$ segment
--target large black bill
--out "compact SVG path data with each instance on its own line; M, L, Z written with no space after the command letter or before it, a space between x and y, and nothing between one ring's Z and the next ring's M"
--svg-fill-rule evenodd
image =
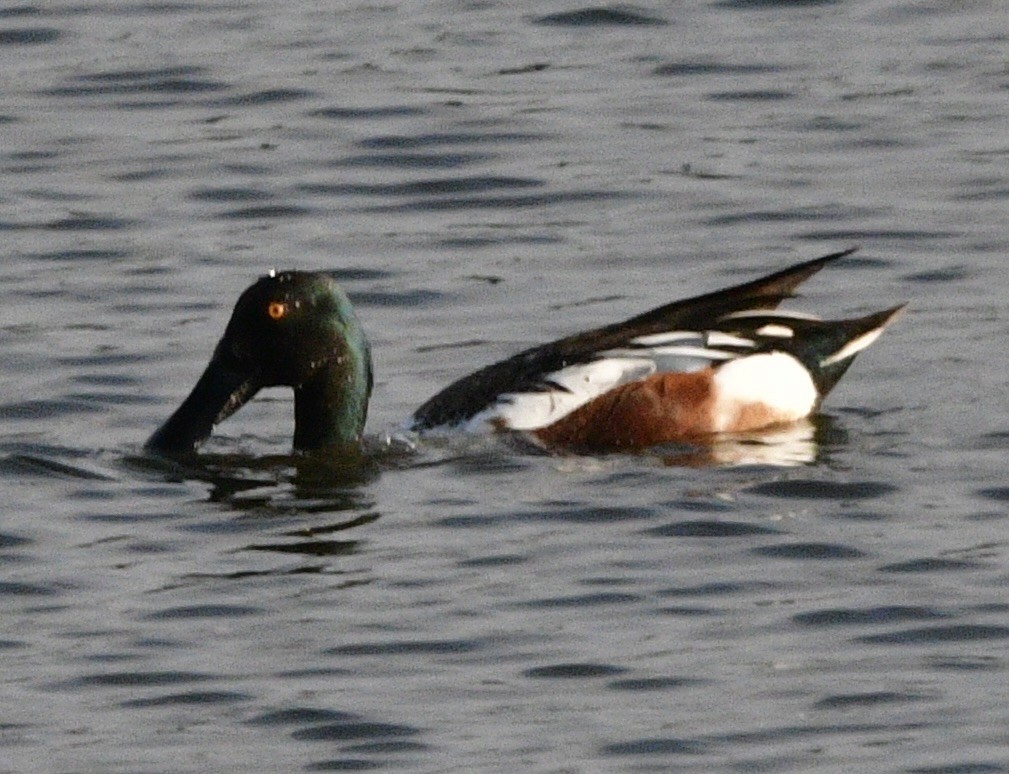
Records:
M183 453L192 451L209 437L214 427L235 412L258 392L262 385L258 376L225 363L216 351L205 371L187 398L171 416L149 439L144 446L147 450L160 453Z

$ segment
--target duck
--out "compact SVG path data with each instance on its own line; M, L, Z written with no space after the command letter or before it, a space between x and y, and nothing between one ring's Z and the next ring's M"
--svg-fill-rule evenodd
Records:
M416 436L445 432L492 433L519 437L548 452L584 454L635 452L666 444L703 443L722 437L777 428L811 417L853 362L904 309L904 304L864 316L833 320L776 308L806 280L828 264L856 252L854 247L804 262L751 281L663 305L630 318L533 347L460 378L423 403L404 424ZM165 454L195 451L216 427L265 386L292 386L295 397L294 449L301 452L356 447L361 441L374 380L369 344L348 298L330 272L283 271L267 274L243 292L205 371L185 401L147 441L146 450Z
M780 303L793 295L798 286L827 265L857 251L853 247L801 263L751 281L660 306L631 318L528 349L455 381L415 410L409 428L419 433L448 429L513 433L544 449L590 453L633 452L665 444L696 443L788 425L813 415L859 353L873 343L906 305L859 317L828 321L806 313L776 310Z

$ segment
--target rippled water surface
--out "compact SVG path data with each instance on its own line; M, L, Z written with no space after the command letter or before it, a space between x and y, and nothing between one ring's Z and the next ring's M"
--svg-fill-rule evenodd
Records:
M0 8L0 230L5 258L0 297L0 599L1 615L0 771L802 771L1009 772L1009 638L1005 360L1009 177L1009 19L1001 2L736 0L628 5L396 1L385 3L35 3ZM862 251L811 280L796 307L840 317L910 301L909 311L854 365L799 449L753 447L592 459L538 456L497 443L433 441L412 449L389 434L420 403L456 377L521 348L858 243ZM364 462L292 458L290 393L271 391L227 422L198 459L175 464L144 457L142 442L188 392L207 360L240 291L267 268L337 269L371 337L378 372Z

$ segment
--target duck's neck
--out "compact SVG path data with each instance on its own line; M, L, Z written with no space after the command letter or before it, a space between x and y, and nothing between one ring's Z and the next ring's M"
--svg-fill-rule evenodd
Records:
M336 448L356 445L360 441L365 423L371 388L370 363L366 352L363 357L346 356L342 360L332 362L295 390L295 420L294 449L301 451L309 451L332 447Z

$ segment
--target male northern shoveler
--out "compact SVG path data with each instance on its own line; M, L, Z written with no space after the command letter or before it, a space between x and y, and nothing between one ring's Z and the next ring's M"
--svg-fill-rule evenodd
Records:
M705 440L718 434L747 432L800 420L812 413L862 349L870 345L902 307L848 320L823 321L810 316L773 310L803 281L831 261L854 252L847 250L806 262L755 281L659 307L630 319L533 348L462 378L429 400L414 413L409 425L418 432L444 427L520 432L544 448L596 452L640 449L668 442ZM187 399L147 442L147 449L163 453L190 452L209 436L214 426L231 415L264 386L285 385L295 388L295 448L299 450L354 446L360 441L373 381L369 346L346 295L328 273L287 271L263 277L243 293L205 371Z
M360 441L373 382L370 347L346 295L333 278L327 273L287 271L262 277L240 296L226 329L202 377L182 405L149 439L145 448L162 453L190 452L208 438L214 426L235 412L264 387L283 385L295 388L295 449L304 450L355 445Z
M635 450L669 442L698 441L721 434L754 431L803 419L813 412L851 364L856 354L870 345L904 306L857 318L829 322L799 313L774 311L804 281L828 263L855 251L846 250L803 263L750 282L663 306L627 320L532 348L460 379L422 405L412 417L411 429L422 431L443 427L520 432L544 448L592 452Z

